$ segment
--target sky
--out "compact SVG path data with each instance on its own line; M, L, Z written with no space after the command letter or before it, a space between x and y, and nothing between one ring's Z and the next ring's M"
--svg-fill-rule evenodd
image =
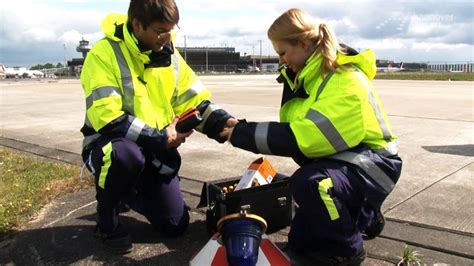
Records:
M392 60L396 62L474 62L474 2L465 0L425 1L388 1L384 0L372 1L283 0L176 0L180 13L179 31L175 41L176 45L191 47L233 47L242 55L276 55L266 36L267 29L278 16L288 9L294 7L303 9L313 17L316 23L325 23L332 27L340 43L344 43L360 51L370 48L374 50L378 59ZM8 67L17 66L30 67L37 64L60 63L82 56L75 50L81 38L87 40L92 44L103 37L100 27L101 20L110 12L127 13L129 0L5 0L0 6L0 63Z

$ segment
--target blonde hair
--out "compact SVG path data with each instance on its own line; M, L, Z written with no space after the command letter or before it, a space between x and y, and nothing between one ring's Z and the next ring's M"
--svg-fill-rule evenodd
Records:
M323 57L323 63L322 67L323 73L336 70L338 66L337 61L336 63L337 52L345 53L340 47L334 34L330 27L323 23L316 25L308 14L302 10L295 8L293 8L288 10L275 20L268 30L267 33L268 37L272 42L279 41L285 41L293 45L301 43L305 40L308 40L316 46L316 52L321 53Z

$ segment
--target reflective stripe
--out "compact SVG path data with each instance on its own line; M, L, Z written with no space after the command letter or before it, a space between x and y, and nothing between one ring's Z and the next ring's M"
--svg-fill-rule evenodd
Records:
M333 187L333 183L332 179L329 177L327 178L322 180L318 182L318 188L320 195L321 198L329 214L331 220L335 220L339 218L340 217L338 211L334 202L330 195L328 193L329 189Z
M331 77L332 77L335 72L333 71L329 73L328 73L318 88L315 99L316 102L318 98L319 98L319 96L327 83Z
M159 174L165 175L169 175L173 173L175 170L168 166L164 164L159 160L155 158L152 161L152 163L155 167L159 169Z
M104 152L103 161L103 166L101 167L100 174L98 182L98 186L102 188L103 189L105 189L106 175L107 177L108 169L110 168L111 164L112 160L111 162L112 147L112 143L110 142L102 148L103 154Z
M201 114L202 120L202 121L195 129L199 131L199 132L203 132L204 128L204 124L205 125L207 120L211 114L212 113L217 110L221 109L219 106L213 103L210 103L207 107L203 114Z
M348 149L349 147L335 127L328 118L316 110L310 109L306 115L306 118L312 121L321 131L337 152L343 151Z
M174 92L173 93L171 101L171 102L173 106L175 102L177 97L177 94L179 86L180 71L179 66L179 58L177 54L175 53L173 54L172 55L171 60L173 67L176 79Z
M395 155L397 155L399 150L398 147L398 145L396 141L392 141L387 143L386 147L382 149L374 150L374 152L380 155L387 157Z
M88 147L88 146L96 141L101 135L102 134L96 133L94 134L89 136L85 136L83 140L83 149Z
M119 88L115 87L108 86L106 87L102 87L94 89L91 93L86 99L86 109L89 109L92 105L94 101L104 98L111 97L121 96L120 93Z
M382 112L380 110L376 102L370 86L364 74L357 70L358 71L354 71L355 75L360 79L364 86L369 96L369 100L372 107L376 116L378 122L383 134L383 136L385 140L389 140L391 137L391 135L385 122L383 118Z
M85 116L85 122L84 122L86 126L91 127L89 128L93 128L91 123L88 117L87 118L87 113Z
M178 106L184 103L201 92L202 91L204 87L201 81L199 80L198 80L185 92L176 98L176 101L174 102L174 106Z
M135 117L129 128L126 134L126 138L127 138L135 142L136 142L141 132L145 125L145 123L139 119Z
M258 150L263 154L272 154L272 153L268 145L268 140L269 122L259 122L261 123L257 123L257 124L254 137L255 137L255 143Z
M329 158L332 158L344 161L360 167L362 169L378 184L388 193L392 191L395 185L393 181L387 176L383 170L378 167L370 158L364 155L348 151L343 152L329 156Z
M128 112L129 114L134 115L134 90L131 72L124 55L118 43L111 40L107 39L111 45L118 63L121 75L122 85L124 93L123 98L123 107L124 111Z

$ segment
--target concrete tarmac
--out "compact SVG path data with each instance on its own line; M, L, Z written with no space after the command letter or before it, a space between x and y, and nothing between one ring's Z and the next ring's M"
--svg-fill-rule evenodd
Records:
M374 84L383 102L394 130L399 137L400 153L404 163L402 175L393 192L384 203L383 210L387 219L387 226L381 236L366 243L368 258L363 265L395 264L405 244L413 246L423 254L423 262L429 264L474 265L474 143L473 112L474 82L428 81L399 81L375 80ZM93 189L65 196L49 205L13 239L0 243L0 264L28 265L33 264L136 264L187 265L190 257L206 242L204 208L196 208L203 181L210 181L241 175L249 163L261 156L234 148L229 144L220 144L196 132L179 148L183 158L181 173L183 194L192 208L192 222L189 232L180 239L166 239L153 232L145 220L132 211L125 214L124 222L131 228L135 248L133 252L124 256L109 255L91 235L95 224L95 206ZM0 132L0 145L33 153L53 159L79 164L82 137L79 130L84 120L85 102L79 80L5 80L0 82L0 113L2 117ZM203 81L212 91L214 101L238 118L245 118L250 121L277 121L282 87L275 82L276 75L230 76L201 76ZM298 167L291 159L273 156L266 156L279 172L289 175ZM277 244L284 244L288 228L269 235Z

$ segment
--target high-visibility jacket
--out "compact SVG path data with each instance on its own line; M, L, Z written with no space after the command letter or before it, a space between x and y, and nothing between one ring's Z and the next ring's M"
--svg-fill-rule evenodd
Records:
M388 192L392 190L398 176L394 178L386 176L369 159L350 152L351 149L362 145L379 154L386 156L396 155L398 151L397 145L386 114L370 80L374 78L376 71L375 56L371 49L358 54L350 55L338 54L337 61L341 66L334 72L322 73L322 54L314 53L306 62L305 66L296 74L290 70L282 69L278 80L284 83L284 88L280 112L280 122L238 123L234 129L231 138L231 143L235 146L257 153L294 157L295 161L301 164L310 160L321 158L333 158L356 164L378 179L382 174L382 186Z
M117 137L125 137L134 141L140 146L156 153L165 152L166 148L167 138L165 127L178 115L193 107L198 107L204 120L196 129L222 142L217 133L230 116L223 110L209 100L211 95L210 91L205 87L192 70L186 63L172 43L166 45L162 52L141 51L138 42L127 25L127 16L118 14L110 14L103 20L101 24L105 37L97 42L88 53L82 69L81 80L86 99L86 114L85 125L81 130L85 136L83 148L88 150L100 136Z

